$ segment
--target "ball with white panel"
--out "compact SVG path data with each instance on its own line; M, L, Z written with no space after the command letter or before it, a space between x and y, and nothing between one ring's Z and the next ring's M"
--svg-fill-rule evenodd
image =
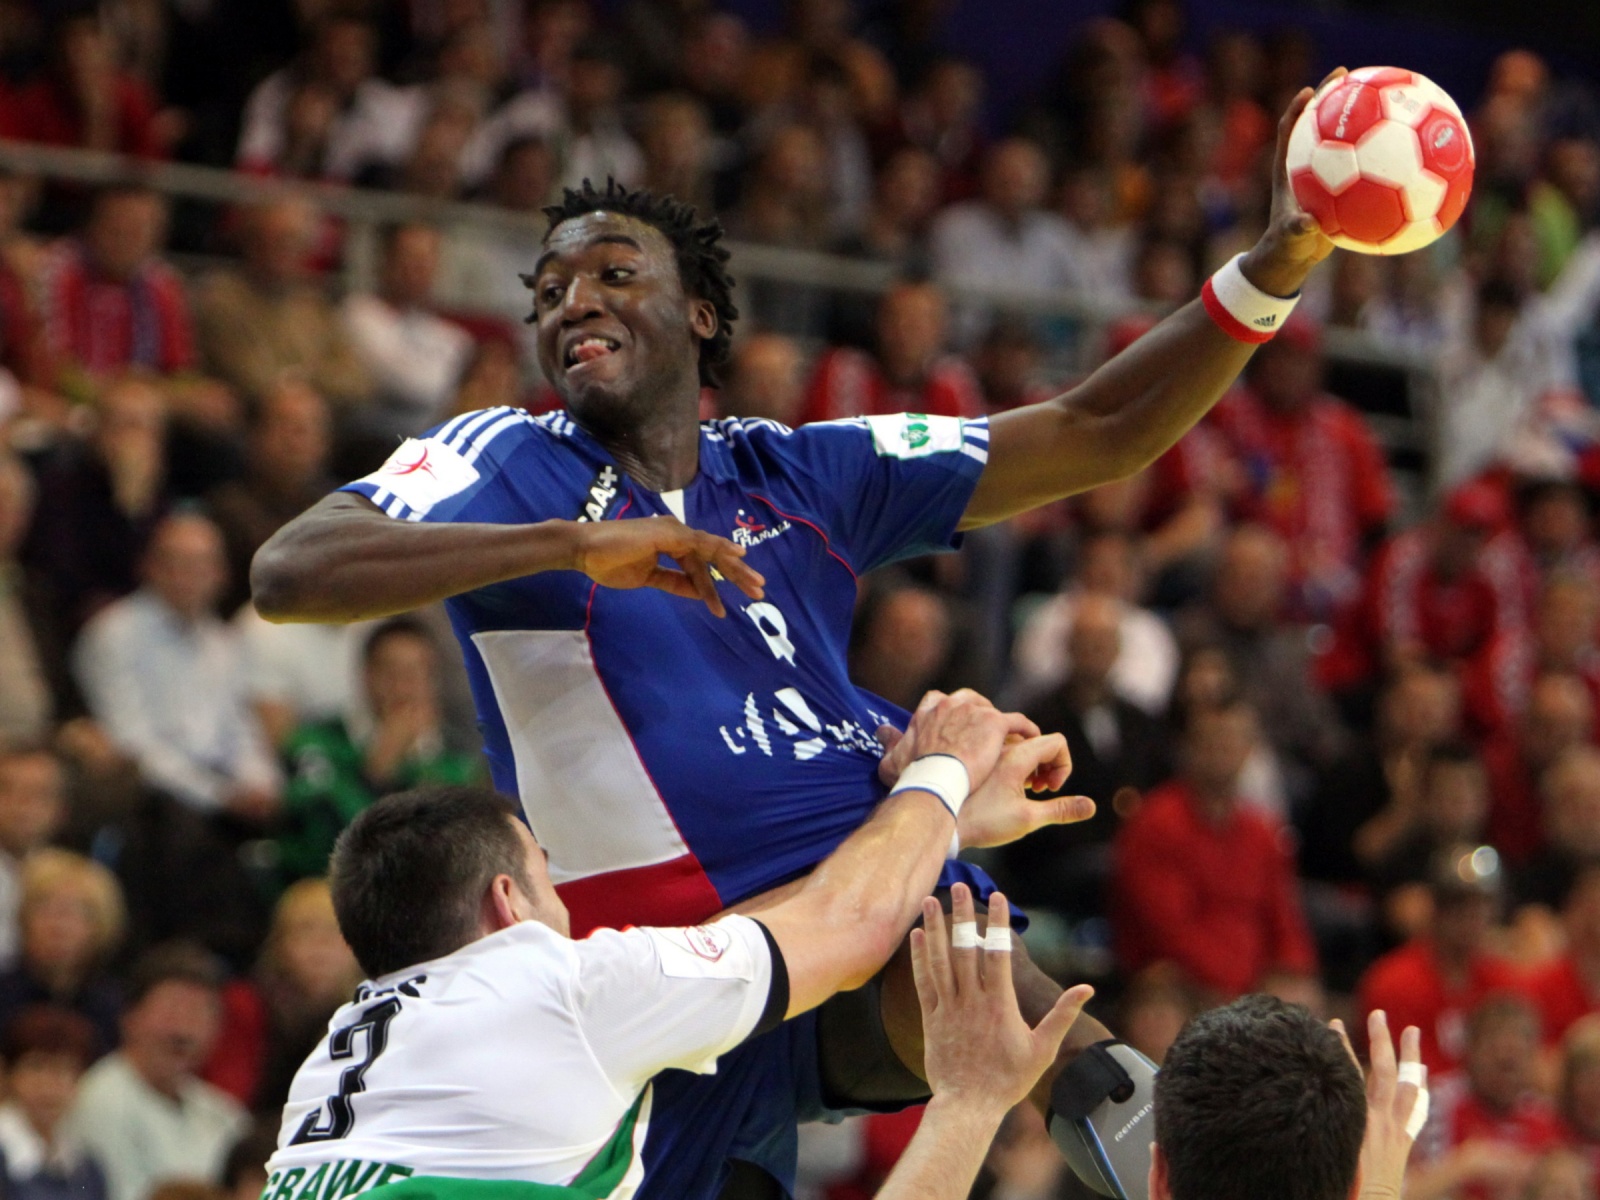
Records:
M1471 137L1459 107L1444 90L1420 74L1393 67L1367 67L1329 82L1314 96L1291 130L1286 166L1295 198L1337 246L1365 254L1394 255L1420 249L1446 233L1460 217L1471 191L1475 162Z

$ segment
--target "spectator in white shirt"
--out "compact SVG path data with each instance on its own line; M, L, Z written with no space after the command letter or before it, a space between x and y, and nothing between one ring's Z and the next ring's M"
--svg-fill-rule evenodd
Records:
M950 207L935 220L931 230L931 250L935 272L940 281L956 289L967 287L1016 295L1043 294L1084 287L1089 279L1073 258L1071 232L1061 217L1042 208L1049 184L1049 167L1043 151L1031 140L1013 137L994 146L984 164L981 198ZM992 310L990 305L978 302L963 304L956 321L958 340L967 345L981 335Z
M1132 548L1125 534L1104 532L1087 541L1082 550L1082 560L1077 576L1067 588L1036 609L1022 627L1013 648L1012 692L1024 706L1068 677L1072 665L1068 645L1080 597L1085 594L1107 595L1117 602L1122 613L1119 625L1120 652L1108 676L1112 691L1120 698L1157 717L1165 712L1178 673L1179 653L1174 633L1154 612L1135 604L1139 586Z
M370 25L357 17L336 13L324 20L303 60L275 72L255 88L245 106L236 162L244 169L273 172L285 166L289 143L289 116L292 102L304 83L312 80L330 90L338 110L327 130L321 168L328 179L350 181L364 166L396 164L406 157L424 114L425 101L419 89L398 88L374 76L375 35Z
M375 384L374 402L355 417L369 432L387 437L417 435L442 418L471 356L472 338L459 326L441 318L428 308L439 265L441 240L439 232L431 226L413 223L390 227L383 240L378 294L352 294L343 304L343 318L352 344Z
M135 759L146 782L201 813L225 811L248 822L261 822L275 811L281 776L246 699L237 635L219 620L213 608L228 580L222 538L214 523L198 513L178 513L164 519L155 531L143 563L143 587L105 609L88 624L74 652L74 669L90 709L116 744Z
M69 1128L105 1169L111 1200L146 1200L158 1185L176 1179L218 1184L227 1153L248 1127L248 1117L234 1099L196 1076L218 1037L222 1021L220 967L206 951L177 943L151 951L137 967L129 1004L122 1021L122 1049L101 1059L84 1077Z

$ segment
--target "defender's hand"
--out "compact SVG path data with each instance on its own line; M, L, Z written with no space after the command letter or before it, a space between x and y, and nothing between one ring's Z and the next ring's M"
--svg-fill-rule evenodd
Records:
M1095 812L1094 802L1086 796L1063 796L1045 800L1029 799L1027 790L1055 790L1064 783L1072 767L1064 736L1057 733L1020 740L1006 747L990 775L974 788L958 818L958 832L962 848L998 846L1013 842L1045 826L1072 823L1089 819Z
M932 898L923 901L924 928L911 931L910 940L913 971L922 1013L925 1073L936 1105L956 1103L986 1112L996 1120L1025 1098L1056 1057L1061 1042L1094 990L1085 984L1067 990L1034 1029L1022 1017L1013 988L1010 950L953 947L940 903ZM973 899L965 884L952 887L952 922L975 922ZM1009 929L1009 908L1004 896L995 892L988 901L988 930Z
M1414 1025L1403 1029L1398 1063L1385 1012L1375 1009L1367 1020L1371 1064L1367 1077L1368 1114L1366 1131L1361 1151L1361 1200L1399 1200L1415 1133L1410 1127L1419 1104L1426 1105L1424 1086L1416 1080L1426 1078L1420 1060L1420 1032ZM1331 1023L1355 1058L1342 1022ZM1400 1067L1406 1063L1407 1081L1400 1080ZM1424 1107L1418 1117L1427 1113Z
M691 528L671 517L659 516L628 520L571 523L573 549L571 566L601 585L619 589L651 587L685 598L702 600L719 619L727 614L711 575L712 568L753 600L763 598L764 577L743 562L745 550L727 539ZM662 555L674 560L679 570L660 565Z
M1304 88L1297 94L1280 119L1274 159L1273 194L1268 228L1257 243L1245 256L1240 267L1246 278L1259 289L1272 295L1286 298L1298 292L1311 269L1330 254L1334 247L1312 216L1303 210L1296 200L1288 180L1286 164L1289 139L1294 125L1312 98L1348 72L1342 66L1330 73L1316 89Z
M930 754L947 754L960 760L965 767L972 790L976 790L994 769L1004 747L1013 738L1032 738L1040 733L1036 725L1022 714L1001 712L989 700L971 689L962 689L950 695L931 691L923 698L906 731L887 758L899 764L894 775L915 759Z

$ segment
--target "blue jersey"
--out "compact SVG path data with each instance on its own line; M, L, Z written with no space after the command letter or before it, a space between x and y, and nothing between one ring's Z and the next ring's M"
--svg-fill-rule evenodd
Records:
M877 778L879 725L904 723L905 713L849 682L846 659L858 575L898 559L953 548L956 527L987 459L988 423L908 414L787 427L765 420L722 420L701 425L698 475L681 493L657 494L625 476L609 454L568 416L500 408L465 415L401 446L381 470L348 486L401 520L514 524L558 519L621 520L669 514L747 547L747 562L766 577L766 599L754 603L728 583L717 584L729 614L719 620L702 604L650 589L618 590L598 586L578 571L551 571L478 589L447 602L465 657L496 785L519 798L579 934L600 925L688 925L810 869L860 825L885 793Z

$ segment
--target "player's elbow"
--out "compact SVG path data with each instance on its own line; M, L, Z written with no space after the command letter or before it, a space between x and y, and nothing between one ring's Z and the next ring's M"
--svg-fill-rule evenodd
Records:
M907 934L910 918L905 904L891 902L885 897L876 897L863 905L855 907L849 912L838 914L837 923L831 923L828 927L849 931L849 961L842 966L846 978L842 990L852 990L864 985L884 967L894 955Z
M293 554L287 553L275 537L262 546L252 558L249 576L252 603L260 616L271 623L284 623L304 618L306 582Z

